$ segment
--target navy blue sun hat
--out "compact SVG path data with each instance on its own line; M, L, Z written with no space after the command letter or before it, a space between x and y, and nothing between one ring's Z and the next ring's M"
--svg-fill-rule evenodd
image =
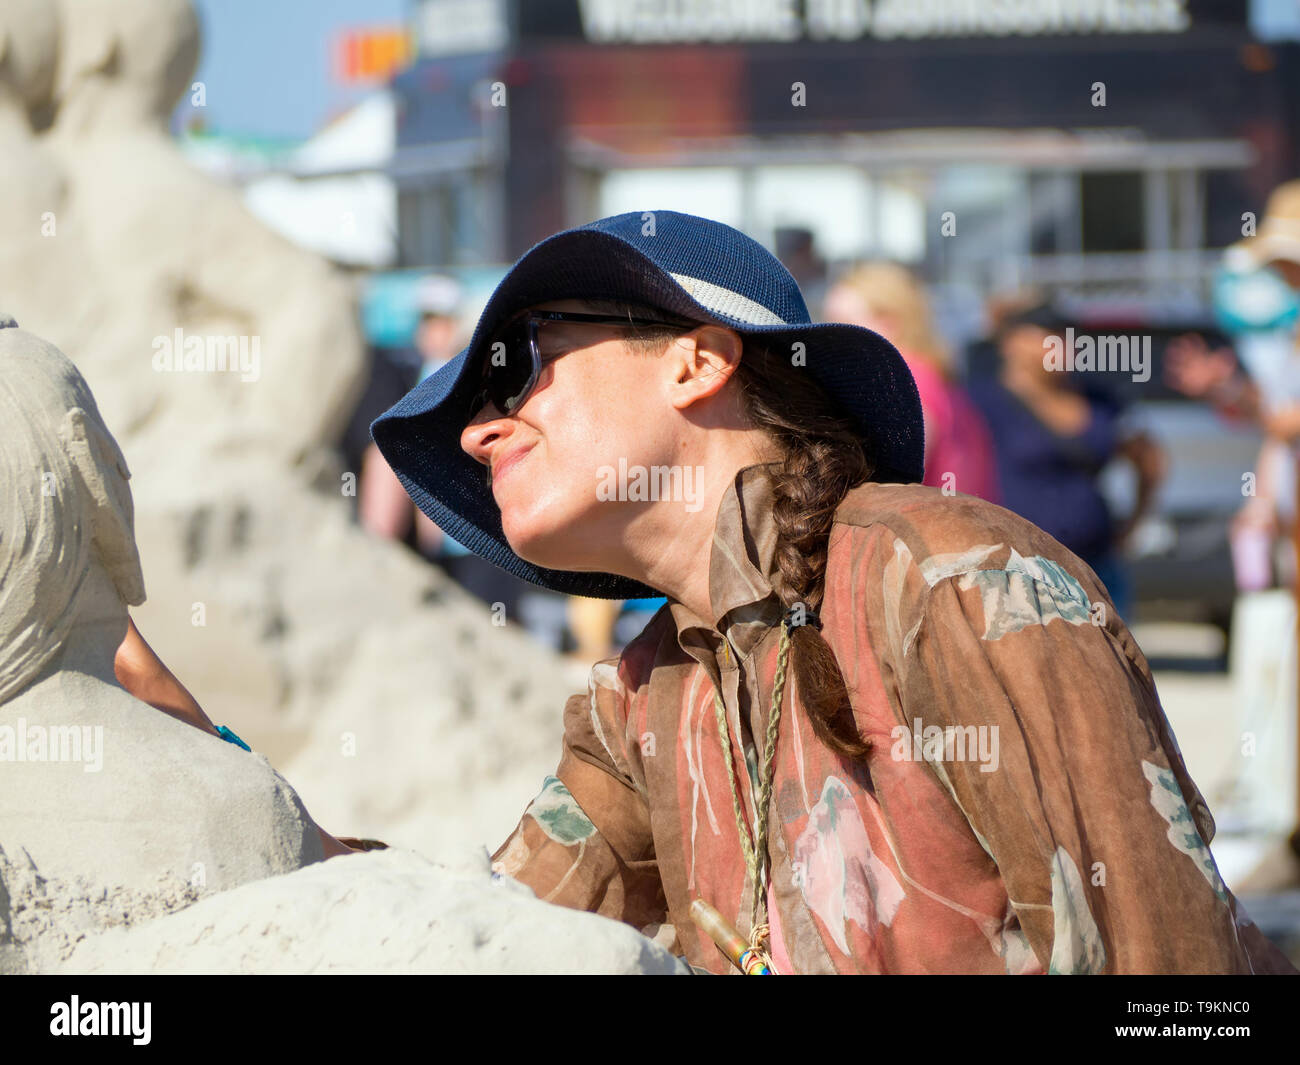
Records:
M555 591L597 598L639 598L663 593L617 574L547 570L520 559L508 544L483 465L463 451L460 442L494 334L517 312L546 301L564 299L619 300L652 306L688 321L721 325L760 339L778 351L802 343L804 364L833 402L857 422L875 470L872 481L910 483L922 480L924 446L922 413L914 378L896 349L880 335L861 327L833 323L813 324L794 278L779 260L754 240L726 224L669 210L616 215L561 232L538 243L520 258L497 286L481 315L469 345L372 423L372 437L414 502L442 530L471 551L519 577Z

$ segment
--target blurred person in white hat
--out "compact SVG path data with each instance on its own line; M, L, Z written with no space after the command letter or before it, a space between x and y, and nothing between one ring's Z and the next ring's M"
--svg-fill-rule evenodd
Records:
M462 286L454 279L445 275L429 275L422 279L416 289L416 305L420 315L415 335L415 345L423 363L420 380L424 379L451 360L459 352L461 335L464 326L460 317L464 302Z
M1209 400L1225 414L1257 422L1271 437L1293 441L1300 437L1300 402L1277 403L1277 396L1266 397L1241 368L1231 349L1222 346L1211 350L1199 334L1189 334L1171 343L1167 355L1166 376L1171 385L1186 394ZM1227 249L1226 263L1237 268L1267 268L1295 292L1300 292L1300 178L1278 186L1268 198L1264 217L1257 231ZM1300 377L1300 358L1295 364ZM1300 334L1295 345L1300 348Z
M1295 330L1295 305L1300 296L1300 179L1277 186L1270 196L1257 231L1226 250L1225 269L1243 291L1229 298L1234 306L1218 309L1246 329L1276 332L1283 325L1292 328L1284 348L1249 375L1230 347L1211 348L1199 334L1190 334L1171 341L1166 358L1166 378L1173 387L1191 396L1208 400L1227 419L1256 424L1266 437L1256 462L1254 489L1235 518L1231 530L1238 587L1243 592L1263 590L1273 582L1271 541L1289 533L1295 509L1295 455L1300 442L1300 331ZM1289 585L1294 578L1294 559L1282 564L1277 583Z
M1259 264L1272 266L1293 289L1300 290L1300 179L1284 183L1274 190L1268 201L1264 219L1256 236L1248 238L1241 243L1241 247L1252 255Z
M421 553L429 557L437 556L446 541L438 527L416 508L376 446L371 442L366 448L362 462L358 498L358 513L362 526L372 534L406 542L415 523L416 542ZM421 362L416 384L434 373L457 353L460 327L459 314L463 299L462 288L456 280L445 275L432 274L421 278L414 291L414 304L419 316L413 335L414 348Z
M519 597L528 588L519 579L478 557L440 529L412 500L373 441L367 447L362 464L358 498L358 514L363 527L377 535L408 542L414 521L414 547L473 595L490 604L501 604L508 619L519 621ZM414 303L420 316L412 339L421 364L416 385L437 372L457 355L469 330L462 317L466 301L462 284L448 275L431 274L421 278L414 291Z
M1300 179L1278 185L1269 197L1257 232L1250 232L1250 215L1245 215L1244 239L1229 247L1215 285L1215 314L1233 338L1235 351L1224 345L1211 350L1199 335L1181 339L1170 349L1166 373L1175 388L1210 400L1222 415L1256 425L1265 435L1251 475L1243 479L1244 502L1230 524L1229 537L1237 592L1229 657L1239 732L1272 737L1247 771L1244 766L1231 782L1229 818L1258 830L1271 831L1289 825L1288 849L1300 856L1300 828L1296 828L1295 786L1294 744L1295 686L1284 681L1294 653L1297 565L1297 461L1300 456ZM1279 869L1297 867L1267 860L1264 865Z

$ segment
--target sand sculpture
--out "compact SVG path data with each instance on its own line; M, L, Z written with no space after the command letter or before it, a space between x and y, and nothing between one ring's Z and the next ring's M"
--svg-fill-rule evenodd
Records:
M0 279L20 278L32 296L27 302L29 312L54 315L66 274L68 245L49 241L41 232L55 225L66 201L66 180L34 127L49 120L58 50L58 22L55 7L44 0L9 0L0 7L0 186L4 191L0 201Z
M127 609L145 600L127 464L81 374L62 353L0 314L0 498L8 501L0 514L0 972L686 972L666 950L624 924L542 903L524 886L492 873L486 848L471 848L440 864L403 849L350 855L324 862L320 833L295 792L266 760L157 711L120 688L113 659L127 629Z
M0 421L5 437L0 453L0 718L0 850L37 868L43 877L70 880L92 873L100 883L141 893L188 883L198 896L295 869L322 858L321 837L294 792L266 761L161 713L122 690L114 675L114 655L126 631L128 606L142 603L146 592L133 534L133 510L126 463L82 377L61 352L0 316Z
M350 283L322 260L294 248L251 216L235 193L194 170L179 154L166 126L181 95L192 94L199 47L199 22L188 0L61 0L56 112L45 142L68 178L69 194L53 242L73 242L94 280L94 317L79 327L112 331L103 352L114 372L97 375L97 388L114 425L121 425L159 460L180 449L196 458L215 448L272 463L300 459L305 451L329 440L350 409L365 365ZM89 350L50 328L68 325L24 320L24 325L55 340L65 350Z
M0 11L0 286L8 314L76 359L135 474L136 534L150 588L149 601L131 612L141 630L214 720L232 726L295 783L310 810L334 831L423 848L477 842L496 847L555 764L563 705L576 686L552 657L403 549L365 537L350 519L351 471L340 469L329 445L366 370L352 283L331 265L272 234L245 210L237 193L192 169L167 134L168 115L181 95L193 92L199 26L188 0L6 0ZM208 369L224 349L235 370Z

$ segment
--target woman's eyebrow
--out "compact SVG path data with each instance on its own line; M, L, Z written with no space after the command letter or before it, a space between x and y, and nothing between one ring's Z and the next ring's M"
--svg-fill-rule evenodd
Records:
M572 344L566 344L565 337L558 337L552 333L548 334L548 330L544 330L539 333L538 340L539 353L544 356L558 354Z

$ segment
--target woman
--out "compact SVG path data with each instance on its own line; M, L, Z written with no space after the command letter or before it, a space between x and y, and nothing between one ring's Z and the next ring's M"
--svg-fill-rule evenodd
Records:
M1101 579L1123 617L1132 618L1130 584L1120 554L1130 534L1151 507L1165 467L1163 452L1146 434L1126 428L1121 406L1104 391L1088 386L1081 376L1050 369L1045 360L1051 338L1064 331L1051 306L1040 304L1007 316L998 330L998 344L1002 362L998 377L972 386L972 396L993 431L1003 505L1033 522L1084 560ZM1115 456L1129 460L1138 475L1135 509L1123 522L1115 522L1097 481L1102 470Z
M618 658L594 665L587 691L566 703L562 759L493 861L546 900L622 919L667 944L699 970L794 973L1295 972L1238 907L1207 850L1215 826L1169 731L1145 660L1090 570L1047 535L1001 507L919 486L923 447L919 401L904 362L886 341L861 327L811 323L793 277L761 246L729 227L685 214L623 214L553 236L524 255L490 298L468 348L374 423L373 437L417 504L450 535L510 572L557 591L611 599L666 594L668 601ZM694 922L704 902L747 941L719 952L727 930Z
M923 483L977 496L997 503L999 499L992 442L985 422L961 388L952 378L949 351L935 330L925 289L910 271L895 263L873 262L857 267L833 286L825 301L826 318L832 321L864 326L886 337L898 348L916 383L922 407L925 441L925 472Z
M779 973L1295 971L1238 909L1207 848L1215 828L1163 715L1146 662L1091 570L1045 533L1000 507L922 487L921 410L908 368L887 341L862 327L811 323L794 279L768 251L728 226L672 211L618 215L555 236L530 249L499 284L467 349L373 424L373 437L420 508L457 540L511 572L555 590L601 598L665 594L669 600L619 657L594 665L587 692L567 702L562 760L493 862L554 903L599 912L645 929L704 971L735 971L694 917L698 900L718 910L764 964Z

